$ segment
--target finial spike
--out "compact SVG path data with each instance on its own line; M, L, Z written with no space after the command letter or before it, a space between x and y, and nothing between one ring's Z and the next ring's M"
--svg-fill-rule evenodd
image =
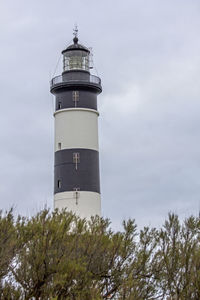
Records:
M74 44L77 44L78 42L78 36L77 38L78 34L78 28L76 23L75 26L73 30L74 40L73 38Z
M73 31L73 34L76 39L78 35L78 27L76 23L75 24Z

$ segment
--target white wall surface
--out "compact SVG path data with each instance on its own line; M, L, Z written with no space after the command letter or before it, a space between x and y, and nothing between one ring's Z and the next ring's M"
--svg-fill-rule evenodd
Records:
M79 191L79 195L77 199L76 200L75 193L76 192L71 191L70 192L66 192L58 193L54 195L54 208L62 209L65 208L70 211L71 211L77 215L82 218L90 219L91 216L95 216L96 215L101 216L101 197L99 193L84 191Z
M70 109L65 109L57 111L54 115L55 117L55 151L60 150L57 143L61 143L61 149L80 148L92 149L98 151L98 112L94 110L89 109L75 108Z

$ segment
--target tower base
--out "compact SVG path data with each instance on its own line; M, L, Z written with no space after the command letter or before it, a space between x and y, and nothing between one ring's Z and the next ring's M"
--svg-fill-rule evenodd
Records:
M69 191L71 192L66 192L56 193L54 196L54 208L60 209L58 210L66 209L69 211L71 211L81 218L83 218L90 219L92 215L93 217L97 215L101 217L101 197L99 193L86 191Z

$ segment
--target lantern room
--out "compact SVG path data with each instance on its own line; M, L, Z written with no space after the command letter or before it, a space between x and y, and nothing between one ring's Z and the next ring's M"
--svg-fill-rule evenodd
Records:
M89 49L82 45L78 43L78 39L76 35L73 40L74 44L71 45L64 50L62 51L63 57L63 72L69 71L80 70L89 72L90 67L89 64L89 59L90 53Z

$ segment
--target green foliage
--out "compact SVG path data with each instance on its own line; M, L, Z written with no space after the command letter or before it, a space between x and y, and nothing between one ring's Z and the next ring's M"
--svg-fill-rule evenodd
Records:
M200 299L200 218L191 216L181 223L177 215L169 214L168 218L160 229L146 227L138 232L134 220L123 221L123 231L114 232L111 228L109 220L97 217L93 218L89 221L79 219L74 215L65 211L57 211L51 212L45 209L34 216L29 218L19 216L14 222L12 210L4 214L0 212L0 299L21 300L29 299L56 300L99 300L108 299L131 300L152 300L156 299L179 300L186 299L195 300Z
M9 212L6 212L3 216L3 214L0 210L0 290L1 292L3 278L7 275L9 271L9 267L15 255L16 241L16 233L14 225L14 221L12 212L12 208Z

